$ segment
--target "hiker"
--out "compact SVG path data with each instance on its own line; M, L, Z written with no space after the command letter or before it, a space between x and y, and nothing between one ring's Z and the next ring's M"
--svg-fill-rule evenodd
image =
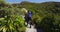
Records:
M30 25L30 29L31 27L31 12L29 11L27 11L25 15L25 20L27 23L27 27L28 25L29 23Z

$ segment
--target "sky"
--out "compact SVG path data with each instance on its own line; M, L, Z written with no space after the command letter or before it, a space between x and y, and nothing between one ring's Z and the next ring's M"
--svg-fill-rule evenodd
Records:
M47 2L51 1L60 2L60 0L4 0L8 3L19 3L23 1L35 2L36 3Z

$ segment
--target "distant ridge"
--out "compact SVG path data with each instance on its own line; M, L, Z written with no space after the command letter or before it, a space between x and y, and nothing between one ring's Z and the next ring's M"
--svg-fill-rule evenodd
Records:
M55 14L60 14L60 10L59 10L60 9L60 2L51 2L51 1L50 2L43 2L43 3L32 3L32 2L24 1L18 4L18 7L21 7L21 8L26 8L26 9L34 10L36 12L36 11L39 13L41 13L41 12L38 12L38 11L42 11L45 14L45 13L47 14L47 13L55 13ZM16 3L15 5L17 5ZM39 10L37 11L37 10ZM45 12L44 12L45 11Z

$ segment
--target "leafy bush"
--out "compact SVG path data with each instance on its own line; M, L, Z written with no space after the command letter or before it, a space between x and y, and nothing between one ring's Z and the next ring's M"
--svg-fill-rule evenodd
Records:
M25 31L24 20L19 16L13 15L8 18L5 17L3 20L0 20L0 32L24 32Z
M59 32L59 20L55 19L55 17L53 16L47 16L45 17L41 20L41 21L36 24L36 27L39 28L43 29L44 32Z
M23 19L20 15L18 11L19 11L19 9L15 9L18 7L14 7L11 5L3 3L2 5L2 1L0 5L1 5L0 8L1 6L0 11L0 32L25 32L24 20Z

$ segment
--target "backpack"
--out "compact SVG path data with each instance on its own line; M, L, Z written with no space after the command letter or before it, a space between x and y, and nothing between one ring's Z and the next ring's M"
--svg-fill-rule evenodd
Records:
M31 12L29 12L31 11L27 12L27 16L30 17L31 17Z

